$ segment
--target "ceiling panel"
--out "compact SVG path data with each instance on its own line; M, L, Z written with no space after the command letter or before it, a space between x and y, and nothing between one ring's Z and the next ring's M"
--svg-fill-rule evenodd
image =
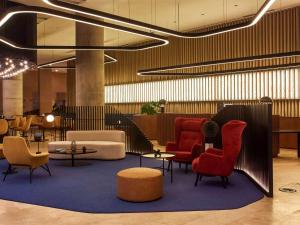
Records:
M176 30L185 31L212 25L255 14L265 0L173 0L88 0L84 1L80 0L70 0L83 2L81 6L100 10L133 19L141 21ZM39 44L56 45L62 45L66 44L71 45L75 45L75 27L74 22L66 21L55 18L40 18L38 22L38 40ZM138 36L116 31L105 29L105 45L121 45L139 42L146 39ZM70 51L62 51L54 53L42 51L38 53L40 63L58 59L53 57L61 58L71 54ZM277 0L271 9L280 9L300 5L300 0ZM43 6L49 7L40 0L18 0L14 1L19 3ZM62 52L68 52L67 54Z

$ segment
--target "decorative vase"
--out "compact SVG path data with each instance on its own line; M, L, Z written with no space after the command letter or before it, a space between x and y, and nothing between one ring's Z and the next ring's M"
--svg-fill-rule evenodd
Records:
M71 145L71 150L72 152L76 152L76 141L74 140L72 140Z

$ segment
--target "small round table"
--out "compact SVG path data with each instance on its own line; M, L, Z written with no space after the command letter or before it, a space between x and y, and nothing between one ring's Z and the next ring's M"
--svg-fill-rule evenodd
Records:
M169 162L168 171L170 168L171 176L171 184L173 181L173 161L172 159L175 155L176 154L168 153L161 152L160 154L150 153L141 154L140 157L140 167L142 167L142 158L149 158L161 160L161 158L163 162L162 167L158 167L162 169L163 176L164 176L165 166L164 167L165 161L165 159L169 160Z
M48 152L51 153L56 154L71 155L72 168L73 167L75 166L75 157L73 156L78 155L82 155L92 153L96 153L97 151L98 150L91 149L87 149L83 150L82 148L78 149L75 150L77 151L73 151L69 149L65 149L61 148L62 149L58 149L50 151Z

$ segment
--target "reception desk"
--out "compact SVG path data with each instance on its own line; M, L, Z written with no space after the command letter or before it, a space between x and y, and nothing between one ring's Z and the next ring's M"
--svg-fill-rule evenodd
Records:
M297 149L298 148L297 143L297 134L295 133L281 133L280 136L280 147L283 148ZM298 117L281 117L280 120L280 125L279 130L300 130L300 118Z

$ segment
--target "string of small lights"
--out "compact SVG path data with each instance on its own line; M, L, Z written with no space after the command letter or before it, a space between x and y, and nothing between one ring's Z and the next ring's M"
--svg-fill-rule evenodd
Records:
M0 78L5 79L7 79L18 75L34 67L34 64L26 60L20 59L13 59L6 57L8 58L0 59Z

